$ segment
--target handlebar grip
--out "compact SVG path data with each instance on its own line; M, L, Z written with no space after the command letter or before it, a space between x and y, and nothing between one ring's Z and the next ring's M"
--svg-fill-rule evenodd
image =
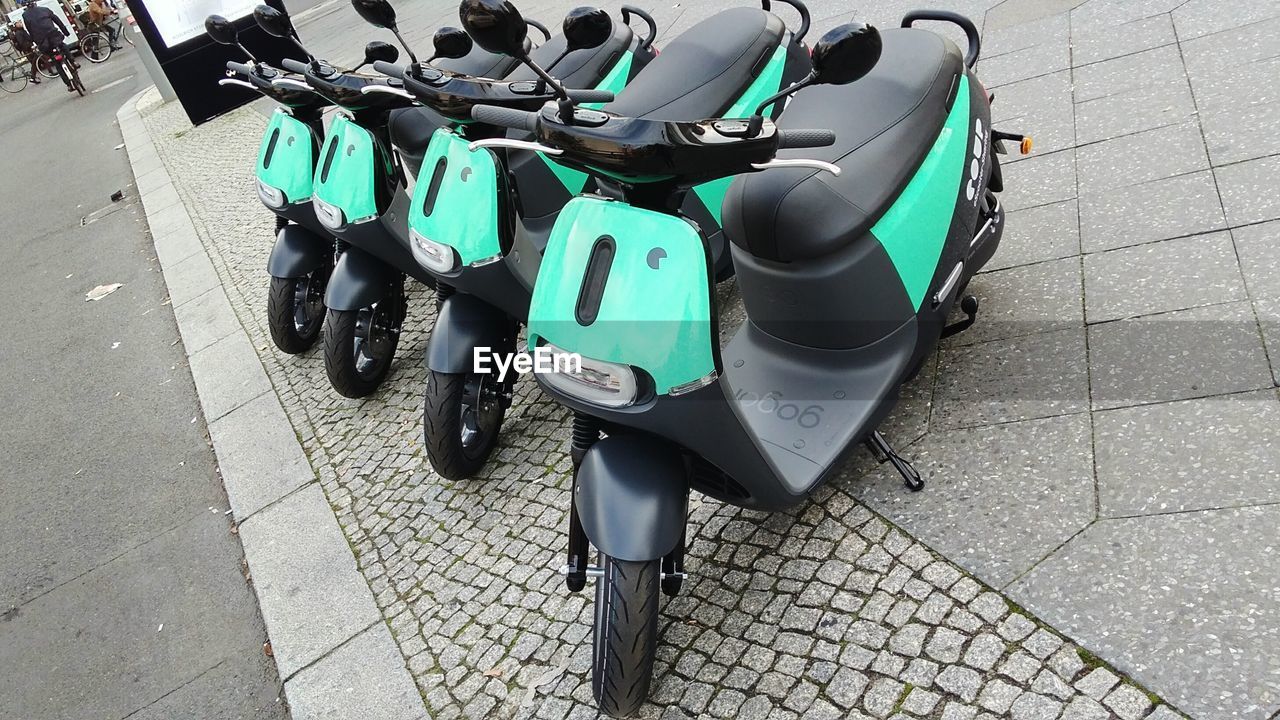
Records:
M615 98L614 93L602 90L586 89L570 89L566 91L570 100L575 103L607 103L612 102Z
M247 76L252 75L255 69L253 66L246 64L233 61L227 61L226 65L227 69L239 74Z
M290 72L300 74L306 74L309 64L288 58L283 58L281 61L281 67Z
M828 130L812 129L779 129L777 133L778 139L778 149L824 147L833 145L837 139L834 132Z
M538 113L509 108L494 106L478 105L473 107L471 113L474 120L487 124L532 132L536 131L538 120Z
M373 61L373 67L377 72L390 77L403 80L405 71L403 67L395 64L383 61Z

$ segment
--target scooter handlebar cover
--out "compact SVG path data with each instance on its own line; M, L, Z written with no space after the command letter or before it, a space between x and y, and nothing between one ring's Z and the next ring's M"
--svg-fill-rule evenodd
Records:
M471 109L472 119L487 124L532 132L536 131L538 122L538 113L495 106L477 105Z

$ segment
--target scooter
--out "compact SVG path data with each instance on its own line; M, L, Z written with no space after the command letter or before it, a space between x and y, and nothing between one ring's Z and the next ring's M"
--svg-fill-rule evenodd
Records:
M281 104L272 115L261 141L255 173L258 197L277 217L276 238L267 266L271 279L268 295L268 325L272 339L280 350L291 355L305 352L318 341L324 317L324 294L341 246L319 222L312 206L312 180L324 131L322 115L329 102L305 86L272 84L285 73L260 61L241 45L234 25L221 16L211 14L205 23L206 33L217 43L240 48L250 59L250 64L228 61L228 77L220 79L219 85L248 88Z
M480 102L532 109L562 97L579 102L607 102L655 57L652 45L657 29L653 18L635 7L623 6L619 25L603 9L577 8L564 19L564 33L534 51L556 77L548 81L527 67L498 80L417 67L403 68L379 63L375 68L403 82L404 90L420 104L451 121L433 132L423 157L411 159L428 169L417 185L409 209L410 244L415 260L434 276L441 303L426 355L429 374L424 403L424 435L429 461L441 476L455 480L475 474L483 465L494 447L506 411L512 400L516 372L478 371L473 354L478 349L505 359L514 353L519 326L525 320L540 257L556 213L589 182L587 174L556 164L544 155L508 149L470 151L468 141L505 137L508 130L471 121L470 108ZM636 36L627 24L634 17L646 22L647 37ZM399 92L376 85L365 92Z
M960 300L968 282L998 248L1004 224L994 154L1016 136L991 129L989 97L971 69L980 51L977 29L954 13L915 12L883 36L872 27L853 22L828 32L813 46L813 73L761 103L751 118L679 122L618 112L475 108L476 119L533 132L541 150L595 175L625 180L621 197L583 195L562 210L546 250L530 310L528 347L562 358L536 378L544 391L575 412L573 443L584 454L573 483L566 580L574 592L596 578L592 690L603 711L620 717L638 711L648 692L657 644L658 593L677 594L683 583L688 494L695 490L737 506L771 511L796 505L817 489L855 446L866 442L892 460L912 490L924 487L920 477L877 431L906 381L943 336L967 328L976 317L977 301ZM766 170L734 181L722 209L748 318L721 349L706 239L676 211L679 196L699 181ZM940 36L909 27L923 19L955 21L968 35L968 54ZM484 39L468 26L479 45L500 52L510 36L496 31ZM779 125L762 116L765 108L794 96ZM948 328L945 318L959 301L969 318ZM515 15L494 13L485 24L514 27ZM598 549L598 565L587 564L591 544Z
M400 74L407 88L421 103L460 123L435 131L424 167L434 168L431 181L423 179L410 206L410 231L415 258L435 274L439 288L457 289L442 304L425 357L429 372L424 401L424 438L430 463L441 476L457 480L477 473L494 448L517 373L496 370L497 360L510 357L528 310L541 258L557 214L574 195L599 188L588 174L565 167L545 155L508 141L506 129L478 122L463 123L478 103L533 111L549 101L596 109L611 101L637 107L668 94L660 86L670 82L676 71L656 69L650 82L650 62L675 69L705 50L688 39L712 34L718 23L708 23L654 60L651 47L657 24L637 8L622 6L622 26L615 26L606 11L587 7L574 9L564 21L565 51L545 68L537 59L521 58L530 71L527 79L501 83L447 74L423 78ZM736 58L751 69L732 81L683 86L683 97L660 111L697 118L709 112L743 116L787 81L802 77L809 69L808 53L802 43L810 21L804 4L790 0L803 19L796 33L779 32ZM696 187L685 199L683 212L709 234L717 279L732 276L732 263L719 224L719 206L728 183L717 181ZM605 93L595 101L571 90L590 67L570 62L576 49L630 47L597 88ZM634 14L649 25L649 36L635 45L625 25ZM475 4L463 2L460 13L475 15Z

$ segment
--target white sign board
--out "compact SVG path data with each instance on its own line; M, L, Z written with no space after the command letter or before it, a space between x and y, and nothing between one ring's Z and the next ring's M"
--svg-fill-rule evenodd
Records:
M214 14L221 15L233 21L250 15L261 0L161 0L146 3L148 11L160 35L168 47L172 48L186 41L204 34L204 23L207 17Z

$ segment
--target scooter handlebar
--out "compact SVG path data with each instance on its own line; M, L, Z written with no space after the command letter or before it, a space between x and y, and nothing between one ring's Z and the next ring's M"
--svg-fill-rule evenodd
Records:
M306 63L287 58L283 58L281 61L281 67L290 72L300 74L306 74L308 67Z
M226 66L228 70L242 75L249 76L253 74L255 69L253 66L246 64L233 61L227 61Z
M530 132L536 131L538 122L538 113L503 107L482 105L476 105L471 110L472 118L478 122Z
M833 145L837 139L835 133L829 130L813 129L779 129L777 133L778 139L778 149L824 147Z
M584 89L570 89L566 91L570 100L575 103L607 103L612 102L615 98L614 93L602 90Z
M377 72L390 77L403 80L405 71L403 67L395 64L383 61L373 61L373 67Z

